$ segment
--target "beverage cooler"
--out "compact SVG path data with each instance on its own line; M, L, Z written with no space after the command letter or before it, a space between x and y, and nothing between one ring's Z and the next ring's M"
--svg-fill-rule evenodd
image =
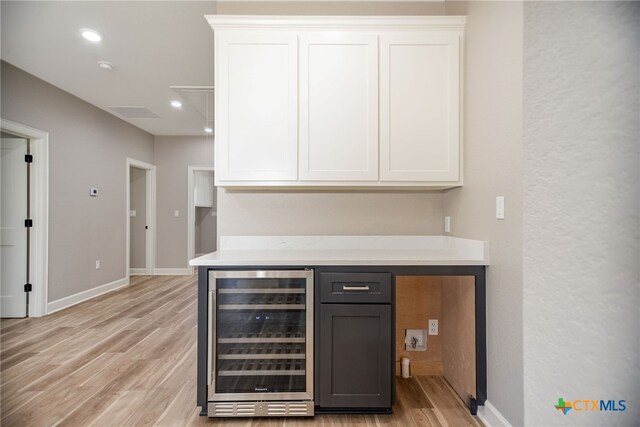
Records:
M208 391L208 416L213 417L291 416L312 416L314 412L313 391L313 270L274 271L270 270L247 271L211 271L209 279Z

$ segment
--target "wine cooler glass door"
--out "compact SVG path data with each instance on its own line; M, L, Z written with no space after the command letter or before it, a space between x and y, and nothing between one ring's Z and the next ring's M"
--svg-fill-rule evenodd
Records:
M210 397L216 400L269 399L313 399L313 382L312 361L313 347L312 326L313 312L313 272L306 270L287 271L213 271L213 286L210 290L210 326L213 333L211 337L213 344L210 349Z

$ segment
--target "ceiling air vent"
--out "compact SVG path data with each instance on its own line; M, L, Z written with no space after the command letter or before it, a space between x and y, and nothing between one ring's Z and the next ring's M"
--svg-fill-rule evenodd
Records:
M125 118L131 119L150 118L160 118L159 116L145 107L137 106L111 106L106 108L110 109L109 110Z

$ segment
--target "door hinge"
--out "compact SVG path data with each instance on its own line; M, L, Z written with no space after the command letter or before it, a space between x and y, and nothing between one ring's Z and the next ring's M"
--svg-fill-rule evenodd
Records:
M31 219L25 219L25 227L29 228L33 226L33 220Z
M28 283L24 285L24 291L27 292L31 292L32 290L32 284Z
M33 161L33 155L29 154L26 154L25 157L25 162L28 163L32 163Z

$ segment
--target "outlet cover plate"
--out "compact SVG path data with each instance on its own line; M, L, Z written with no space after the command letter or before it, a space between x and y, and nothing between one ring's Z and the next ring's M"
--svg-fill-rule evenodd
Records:
M429 330L429 335L438 335L438 319L429 319L429 327L428 332Z

